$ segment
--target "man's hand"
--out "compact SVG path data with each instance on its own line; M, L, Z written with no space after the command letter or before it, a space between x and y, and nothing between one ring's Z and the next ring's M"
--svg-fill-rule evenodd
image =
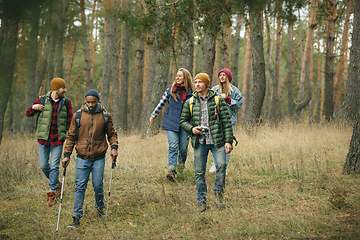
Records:
M34 110L43 111L43 110L45 106L40 104L34 104L32 107Z
M196 134L201 134L202 132L201 131L201 127L199 126L195 127L192 129L192 131L195 135Z
M232 145L229 143L225 143L225 146L226 154L229 154L232 150Z
M70 158L68 157L64 157L62 161L62 166L64 169L67 168L68 165L70 161Z
M118 151L116 149L112 149L111 152L111 157L113 161L114 162L115 162L118 155Z
M155 121L153 117L150 117L149 122L150 120L150 128L155 122Z

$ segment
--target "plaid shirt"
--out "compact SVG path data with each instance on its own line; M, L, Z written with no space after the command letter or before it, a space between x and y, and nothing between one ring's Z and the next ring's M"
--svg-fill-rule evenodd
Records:
M166 90L163 95L158 104L154 110L151 115L151 117L156 118L156 116L160 113L162 109L169 100L170 99L172 95ZM180 87L177 85L173 90L174 93L178 95L182 102L183 102L186 100L187 94L185 87Z
M53 111L52 116L50 131L49 139L48 140L38 139L38 142L43 145L48 145L50 142L50 146L55 146L63 144L65 140L58 140L58 131L57 127L58 123L57 116L57 111L59 104L60 101L54 101L50 96L50 101L53 107ZM26 110L26 115L29 117L33 116L40 112L37 110L35 110L31 107L36 104L40 104L40 100L38 97L35 102ZM67 129L69 129L71 121L73 115L72 104L70 100L69 101L69 105L67 109Z
M209 123L209 116L207 104L209 97L209 95L208 95L204 98L203 98L199 96L199 99L201 103L201 115L200 126L205 126L209 129L207 133L203 134L200 135L199 139L199 143L205 145L206 145L214 144L214 142L210 132Z
M171 96L168 92L169 91L165 91L163 95L158 104L154 110L151 115L151 117L156 118L156 116L160 113L162 109L169 100Z

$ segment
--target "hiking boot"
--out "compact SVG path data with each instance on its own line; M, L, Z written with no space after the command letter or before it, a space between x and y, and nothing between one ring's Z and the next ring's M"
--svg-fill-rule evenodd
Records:
M207 207L206 206L206 202L200 202L202 203L198 203L198 207L197 211L200 212L204 212L205 211Z
M169 169L169 170L166 175L166 178L170 181L174 182L175 180L176 171L172 169Z
M47 205L48 207L52 207L55 203L55 201L56 193L52 192L48 192L47 194L48 198L46 206Z
M58 188L56 190L56 197L60 197L61 195L62 184L61 181L58 181Z
M97 208L97 213L98 217L103 217L105 215L104 210L103 208Z
M216 172L216 167L213 161L212 166L209 170L210 173L212 173Z
M215 199L214 201L216 205L219 209L224 209L226 207L224 201L223 196L223 192L218 192L216 193L215 194Z
M73 222L70 224L69 224L67 228L78 229L80 226L80 218L75 216L73 218Z

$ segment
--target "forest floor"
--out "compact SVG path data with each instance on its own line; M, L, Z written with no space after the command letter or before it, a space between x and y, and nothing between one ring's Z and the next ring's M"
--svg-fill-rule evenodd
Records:
M208 187L208 209L202 213L197 213L196 193L193 162L193 150L190 145L185 171L177 176L177 181L173 183L166 181L168 144L165 132L143 139L138 135L120 136L119 156L113 174L107 222L97 217L91 180L89 181L84 204L84 216L81 220L81 228L77 230L69 230L66 226L72 222L73 197L75 187L74 178L74 153L66 174L64 192L58 234L56 228L59 206L59 199L53 208L46 207L48 184L39 167L38 158L38 145L34 135L5 135L0 148L0 239L174 239L360 239L360 176L343 175L342 170L347 154L353 128L334 125L312 126L287 123L276 128L262 126L250 135L245 134L240 128L234 132L240 144L234 148L229 164L225 192L226 210L218 210L214 204L213 189L215 174L207 171L206 176ZM111 166L111 157L107 156L104 182L105 198L108 194ZM209 153L208 170L211 166L212 157ZM60 167L60 181L62 178L62 168Z

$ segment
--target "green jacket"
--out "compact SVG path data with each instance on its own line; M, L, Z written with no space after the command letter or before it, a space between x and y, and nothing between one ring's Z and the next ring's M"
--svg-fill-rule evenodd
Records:
M48 140L49 138L51 124L53 111L53 107L49 99L51 94L51 91L46 94L45 106L42 112L38 113L40 114L38 120L36 134L36 138L39 139ZM64 140L66 139L67 127L67 109L65 105L65 98L61 98L59 105L60 109L59 108L57 117L58 125L58 140Z
M211 90L209 90L209 98L207 103L209 116L209 121L210 133L212 137L214 142L214 146L217 148L221 147L228 143L232 144L233 140L233 133L232 129L231 120L227 109L226 102L219 96L219 119L215 115L215 110L216 106L215 99L215 93ZM199 99L198 93L196 91L193 93L194 99L194 103L192 109L192 116L190 110L190 98L184 104L180 120L180 125L182 129L189 133L192 137L192 141L191 141L193 148L196 148L199 141L199 134L193 135L192 128L200 125L201 117L201 103Z

